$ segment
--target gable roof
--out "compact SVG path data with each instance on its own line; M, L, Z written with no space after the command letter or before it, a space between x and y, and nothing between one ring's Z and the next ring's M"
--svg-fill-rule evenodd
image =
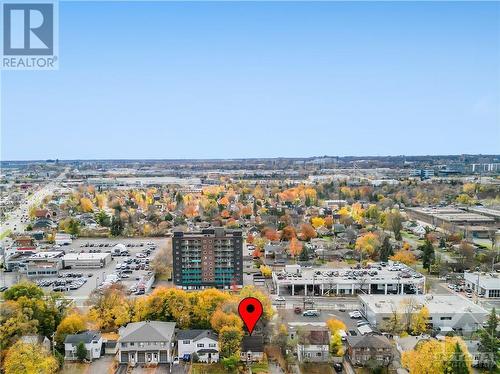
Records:
M73 334L67 335L64 342L70 344L77 344L81 342L87 344L94 340L98 340L102 337L99 331L95 331L89 330L91 331L85 331L77 334Z
M353 348L393 348L389 341L387 337L380 335L366 335L364 336L348 336L347 339L348 345Z
M211 330L196 329L192 329L190 330L179 330L177 333L177 340L192 340L197 341L204 338L208 338L213 340L218 341L218 337L216 333L215 333Z
M130 323L125 327L121 327L119 331L120 336L119 341L122 342L157 341L172 341L175 327L175 322L147 321Z
M258 335L254 336L249 336L247 335L243 337L241 344L241 348L242 352L249 352L247 351L256 352L263 352L264 348L263 337Z
M330 335L328 330L324 328L318 327L308 327L301 333L302 337L301 339L299 338L300 345L329 345L330 341Z

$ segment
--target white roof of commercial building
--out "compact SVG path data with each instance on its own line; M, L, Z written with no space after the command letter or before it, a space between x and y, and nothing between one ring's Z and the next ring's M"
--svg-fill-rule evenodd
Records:
M33 254L28 258L29 260L48 259L56 258L62 255L64 253L61 251L48 251L44 252L38 252Z
M111 256L111 254L109 253L68 253L63 256L63 260L67 261L70 260L101 260L106 258L107 257Z
M71 235L66 233L56 233L55 236L56 239L61 238L71 238Z
M480 306L461 296L457 295L392 295L389 297L385 295L359 295L359 300L376 313L387 314L393 313L393 311L403 309L406 301L412 299L418 305L426 306L429 310L429 314L437 314L446 313L450 314L461 313L482 313L487 314L487 311Z
M465 272L464 275L465 280L475 284L478 282L480 287L489 290L500 289L500 274L491 273L485 274L477 273L469 273ZM479 274L479 281L478 278L478 274Z
M391 266L383 267L381 271L375 268L369 269L333 268L328 268L324 267L318 268L308 268L300 267L300 277L292 277L297 272L296 268L285 268L284 272L273 273L273 277L279 285L284 285L323 284L409 284L422 283L425 277L403 264L397 264L401 271L390 271ZM366 274L353 277L351 272L362 272L365 271L376 271L377 275L372 275ZM410 277L401 278L401 272L410 273ZM329 273L333 273L338 275L329 275ZM279 275L283 279L278 279ZM289 269L292 271L285 271ZM419 277L413 277L414 275Z

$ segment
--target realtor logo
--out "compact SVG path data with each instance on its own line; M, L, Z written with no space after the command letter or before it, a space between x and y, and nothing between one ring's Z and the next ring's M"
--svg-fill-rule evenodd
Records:
M4 3L2 8L3 32L3 52L2 67L5 69L54 69L58 57L54 55L57 51L56 34L56 17L54 3L13 3Z

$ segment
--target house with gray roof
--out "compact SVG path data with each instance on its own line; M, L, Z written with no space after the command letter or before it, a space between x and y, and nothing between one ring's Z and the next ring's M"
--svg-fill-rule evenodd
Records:
M119 329L119 333L120 337L118 341L119 361L122 364L129 364L133 366L137 364L162 364L171 363L174 349L174 338L175 322L147 321L130 323Z
M67 335L64 342L65 348L65 360L77 360L77 348L80 343L83 343L87 352L86 359L92 361L92 360L100 358L102 349L102 337L100 331L94 331L90 330L75 334L71 334Z
M198 361L209 363L218 362L219 358L219 347L217 334L210 330L178 330L177 337L178 357L187 361L191 359L194 353L196 354Z
M381 335L367 335L363 336L347 336L347 356L354 365L359 366L364 366L370 361L374 361L383 366L388 366L393 357L393 348L388 338Z

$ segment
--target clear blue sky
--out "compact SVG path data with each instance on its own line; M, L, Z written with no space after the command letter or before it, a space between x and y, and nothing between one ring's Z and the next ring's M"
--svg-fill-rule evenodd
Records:
M2 159L187 158L211 158L334 155L366 155L500 153L500 3L429 2L333 3L206 3L60 2L60 70L50 72L2 72Z

